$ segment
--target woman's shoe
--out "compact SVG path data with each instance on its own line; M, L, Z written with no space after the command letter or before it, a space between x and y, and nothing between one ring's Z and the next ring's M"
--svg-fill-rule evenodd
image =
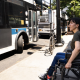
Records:
M52 76L47 75L47 80L51 80Z
M47 80L47 73L46 73L44 74L43 74L39 76L38 77L42 80Z

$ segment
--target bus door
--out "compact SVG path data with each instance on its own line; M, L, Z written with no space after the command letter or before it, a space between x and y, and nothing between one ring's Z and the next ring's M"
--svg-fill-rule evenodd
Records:
M37 16L36 11L29 10L29 39L34 42L38 40L37 37L38 39L37 35L38 37L37 30L37 17L36 19Z

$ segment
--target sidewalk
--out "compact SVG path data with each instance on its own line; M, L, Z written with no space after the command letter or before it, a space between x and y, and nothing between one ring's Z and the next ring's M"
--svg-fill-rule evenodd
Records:
M63 36L63 38L64 42L65 40L65 44L61 47L56 47L53 52L53 55L49 56L44 56L45 50L49 47L44 47L27 58L26 58L23 60L19 62L7 69L0 73L0 80L41 80L37 77L41 74L39 73L44 73L49 66L50 66L53 59L57 52L63 52L64 51L65 52L69 47L70 49L70 42L72 38L72 35L67 35Z

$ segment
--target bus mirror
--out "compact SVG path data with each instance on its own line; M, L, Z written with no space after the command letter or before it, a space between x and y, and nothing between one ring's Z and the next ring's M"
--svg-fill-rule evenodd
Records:
M25 10L25 15L28 16L28 12L26 11Z

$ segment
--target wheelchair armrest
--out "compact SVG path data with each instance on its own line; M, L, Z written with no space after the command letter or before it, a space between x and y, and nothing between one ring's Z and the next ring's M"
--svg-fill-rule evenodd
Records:
M70 57L73 50L72 49L68 49L66 53L65 54L65 59L67 59L67 61L68 61Z
M68 49L67 52L68 53L72 53L73 50L72 49Z
M65 53L65 59L67 59L67 61L68 61L71 55L71 53Z
M60 65L60 60L65 60L65 58L63 59L59 59L58 61L58 65Z
M80 65L80 57L76 57L72 63L79 63ZM67 61L68 61L71 55L71 53L65 53L65 59L67 59Z

